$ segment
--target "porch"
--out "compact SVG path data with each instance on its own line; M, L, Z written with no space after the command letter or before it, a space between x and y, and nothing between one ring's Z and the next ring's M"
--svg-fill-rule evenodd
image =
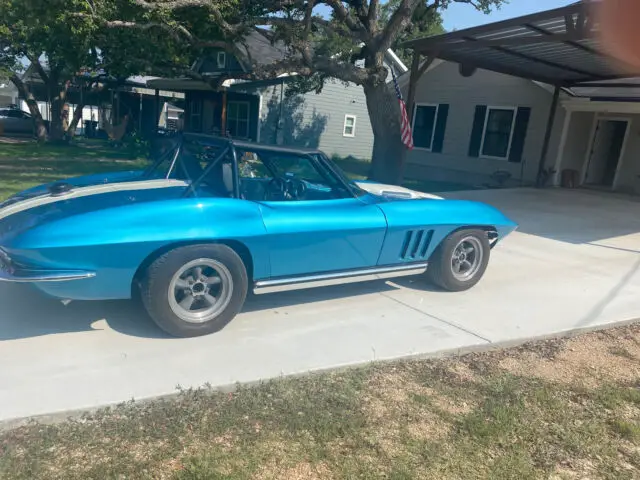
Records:
M564 102L564 120L562 124L560 141L555 157L553 184L559 186L581 187L632 194L640 194L640 103L628 101L592 101L588 99L572 98Z
M225 81L220 90L215 90L208 84L198 80L175 78L177 79L163 78L150 81L149 85L153 88L160 89L167 89L183 92L185 99L185 107L183 121L183 129L187 132L227 136L241 140L260 141L261 96L253 92L251 88L252 83L247 82L236 85L230 81ZM232 88L242 86L242 89Z

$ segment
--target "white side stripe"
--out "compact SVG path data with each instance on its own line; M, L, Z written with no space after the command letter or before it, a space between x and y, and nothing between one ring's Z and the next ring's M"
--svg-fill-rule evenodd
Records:
M71 199L84 197L120 191L130 191L154 189L158 189L172 187L184 187L188 186L188 182L179 180L163 179L151 180L105 184L74 188L67 193L56 196L52 196L48 194L36 197L12 204L0 210L0 220L16 213L40 206L54 203Z

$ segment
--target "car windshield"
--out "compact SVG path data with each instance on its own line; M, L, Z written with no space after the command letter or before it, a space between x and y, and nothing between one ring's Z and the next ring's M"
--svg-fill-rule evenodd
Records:
M329 158L325 155L321 153L316 153L312 154L317 158L319 165L324 165L335 175L343 182L348 186L352 194L356 196L361 196L366 194L367 192L359 187L354 181L347 177L343 170L337 165Z

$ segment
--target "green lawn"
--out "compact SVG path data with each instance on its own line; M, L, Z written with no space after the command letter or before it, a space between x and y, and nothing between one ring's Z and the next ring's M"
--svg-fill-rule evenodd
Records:
M460 183L429 180L425 180L405 179L403 186L410 189L427 193L433 193L476 189L473 186ZM350 158L344 158L336 156L331 158L347 175L351 180L363 180L367 178L369 172L370 162L365 160Z
M70 146L41 145L34 142L11 144L0 143L0 200L20 191L33 186L75 176L140 168L145 164L145 159L137 158L125 149L117 149L101 141L79 141Z
M205 390L184 391L175 398L141 404L131 403L54 425L31 424L0 434L0 478L23 479L230 479L311 479L429 479L438 480L629 479L640 478L640 325L584 335L573 339L538 342L514 349L441 360L401 361L347 370L278 380L229 393L216 393Z

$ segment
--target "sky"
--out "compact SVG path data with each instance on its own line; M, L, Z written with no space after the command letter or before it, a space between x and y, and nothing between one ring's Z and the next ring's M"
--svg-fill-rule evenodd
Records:
M494 22L564 6L575 2L577 0L510 0L509 3L487 15L477 11L472 6L465 4L454 4L443 12L444 28L449 31L456 29L461 29Z

